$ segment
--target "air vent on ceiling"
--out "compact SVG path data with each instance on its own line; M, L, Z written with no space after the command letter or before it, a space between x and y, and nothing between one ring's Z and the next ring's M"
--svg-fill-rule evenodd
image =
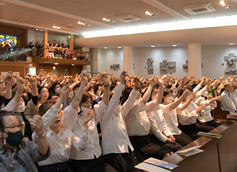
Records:
M75 28L77 27L71 24L66 24L68 25L64 25L63 27L71 29L74 28Z
M142 19L138 17L133 15L124 15L122 16L117 16L113 17L113 20L116 20L127 23L129 22L138 21L136 20L140 20Z
M204 13L212 12L216 10L211 6L210 2L209 4L198 6L186 8L183 10L192 15L194 15Z

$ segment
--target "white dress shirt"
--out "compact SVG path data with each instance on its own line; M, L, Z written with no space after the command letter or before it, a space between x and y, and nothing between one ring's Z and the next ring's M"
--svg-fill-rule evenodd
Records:
M167 105L160 104L160 109L152 112L148 112L148 117L150 121L151 125L151 130L154 135L160 140L163 142L166 142L168 136L170 136L172 134L167 124L162 111L167 112L165 113L170 112L170 107L171 106Z
M17 109L19 105L19 102L16 102L14 98L10 99L12 100L7 104L8 105L1 109L4 110L11 112L15 112Z
M235 113L236 108L230 96L230 93L226 91L223 91L221 95L221 109L225 111L229 111L231 113Z
M183 104L180 104L178 108L178 115L179 120L180 124L184 125L188 125L195 124L199 115L200 114L196 113L196 110L198 107L195 103L191 101L191 102L187 108L181 111L179 109Z
M203 115L202 116L198 116L198 120L203 123L206 122L213 120L213 118L211 114L211 109L215 109L213 108L217 107L217 104L215 100L214 102L210 104L210 100L205 100L205 98L201 97L199 97L195 102L198 106L203 105L207 106L201 111L203 111Z
M125 119L126 124L127 128L128 135L131 136L144 136L149 134L150 128L150 123L146 113L146 106L141 98L133 105L133 106L131 110L129 112L126 118Z
M69 129L65 128L61 129L59 133L57 134L49 128L51 123L55 118L56 117L59 110L52 106L45 114L42 118L43 118L44 122L44 127L46 134L46 136L50 145L51 154L50 155L46 160L38 162L39 167L40 166L52 164L60 162L64 162L70 159L71 149L73 147L79 151L85 149L87 146L88 136L88 132L87 128L84 127L82 134L80 138L74 135ZM37 137L35 133L33 133L33 137L32 137L34 142L37 142Z
M89 126L88 133L89 134L88 139L88 144L86 149L85 150L77 151L76 149L72 148L71 157L71 159L78 160L87 160L94 159L94 157L98 158L102 153L100 145L97 127L98 122L102 114L106 107L105 103L101 100L99 103L94 106L95 111L94 116L89 122L88 125ZM64 110L64 116L63 120L65 127L69 128L76 136L81 136L83 131L83 125L84 117L89 113L90 109L82 107L82 112L79 116L77 112L81 110L79 109L77 110L73 108L70 103L70 105L65 109Z
M166 120L166 122L169 128L172 135L180 135L182 132L178 127L179 124L178 119L176 108L174 109L169 112L163 112L163 115Z
M109 154L112 153L128 153L129 151L128 146L133 152L134 148L130 142L127 132L126 123L125 125L124 119L127 115L133 106L134 103L138 92L137 90L133 90L130 94L128 99L122 106L118 105L120 96L124 86L121 82L117 87L109 104L106 110L103 115L102 120L100 121L102 133L102 145L103 155Z

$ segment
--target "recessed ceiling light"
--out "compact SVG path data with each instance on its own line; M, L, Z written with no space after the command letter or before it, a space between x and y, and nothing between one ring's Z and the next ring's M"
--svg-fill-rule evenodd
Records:
M86 25L88 24L78 21L78 24L81 25Z
M107 49L109 47L104 47L104 49Z
M119 47L117 48L121 48L123 47Z
M103 22L104 21L110 22L112 20L105 18L103 18Z
M60 29L62 28L54 25L53 28L56 29Z
M150 47L155 47L155 45L151 45Z
M224 1L226 0L220 0L219 4L224 8L229 8L229 4Z
M175 45L171 45L174 47L178 46L174 44Z
M40 30L38 29L37 27L36 31Z
M229 43L229 45L235 45L235 43Z
M115 22L115 21L104 17L102 20L108 22Z
M74 64L71 65L74 66Z
M58 63L53 63L56 65L58 65Z
M148 11L146 11L145 14L149 16L154 16L154 14Z
M55 65L54 67L53 65L53 69L56 69Z

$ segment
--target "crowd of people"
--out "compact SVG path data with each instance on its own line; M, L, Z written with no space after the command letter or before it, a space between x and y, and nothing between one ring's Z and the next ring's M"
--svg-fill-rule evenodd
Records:
M76 50L70 50L69 45L70 44L65 45L64 42L65 41L58 41L54 40L52 41L48 41L47 47L48 51L48 55L46 58L66 59L81 60L89 61L89 52L85 52L78 49ZM33 54L35 54L38 56L44 57L44 42L40 43L39 41L32 41L31 43L30 41L28 47L34 50Z
M126 71L121 72L119 79L107 73L101 73L96 77L88 76L87 72L83 70L80 75L60 77L52 75L28 76L24 78L14 76L10 73L0 80L0 103L1 107L0 114L0 172L12 172L27 171L34 172L38 171L43 172L78 172L107 171L130 172L139 170L134 168L135 165L150 157L164 159L199 137L197 133L201 131L208 132L220 125L212 116L213 109L217 106L217 101L221 101L222 109L234 114L237 110L237 86L236 77L226 79L222 77L218 79L206 78L197 79L193 77L176 78L168 76L147 78L128 75Z

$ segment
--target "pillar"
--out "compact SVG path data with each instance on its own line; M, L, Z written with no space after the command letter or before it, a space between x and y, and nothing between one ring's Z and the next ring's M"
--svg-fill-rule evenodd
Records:
M133 48L129 46L123 46L123 64L124 70L128 71L128 73L130 76L133 75Z
M199 43L191 43L189 44L188 45L188 75L189 77L194 76L196 78L201 78L201 44Z
M74 38L72 33L70 36L70 46L69 44L70 50L74 50Z
M44 32L44 57L45 59L48 55L48 32L46 29Z
M92 48L90 52L91 66L91 75L93 76L97 76L99 71L98 70L98 60L101 52L99 51L102 51L98 48ZM104 72L103 70L102 72Z

